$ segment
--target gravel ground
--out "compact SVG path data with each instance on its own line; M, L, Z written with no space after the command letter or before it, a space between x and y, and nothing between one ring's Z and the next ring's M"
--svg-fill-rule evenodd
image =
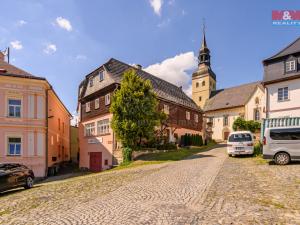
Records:
M30 190L18 190L0 195L0 224L112 224L264 224L300 224L300 163L284 166L269 165L256 158L228 158L225 152L225 148L217 148L209 151L200 153L188 159L176 162L145 166L112 172L108 172L41 184Z

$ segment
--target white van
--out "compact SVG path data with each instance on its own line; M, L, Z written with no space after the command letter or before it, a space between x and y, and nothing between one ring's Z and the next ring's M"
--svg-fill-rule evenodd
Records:
M227 152L229 156L240 155L252 155L254 152L254 138L253 134L249 131L238 131L234 132L231 132L228 137L227 144Z
M288 164L292 160L300 160L300 127L282 127L278 128L266 128L263 141L263 159L274 159L275 163L280 165L284 165Z

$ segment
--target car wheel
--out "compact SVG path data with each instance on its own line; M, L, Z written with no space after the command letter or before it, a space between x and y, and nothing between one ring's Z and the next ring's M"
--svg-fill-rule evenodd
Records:
M26 179L26 181L25 188L28 189L29 189L33 187L34 181L32 177L28 176Z
M281 152L276 154L274 159L276 164L281 165L285 165L289 163L290 162L290 158L289 154L284 152Z
M232 154L228 154L229 157L232 157Z

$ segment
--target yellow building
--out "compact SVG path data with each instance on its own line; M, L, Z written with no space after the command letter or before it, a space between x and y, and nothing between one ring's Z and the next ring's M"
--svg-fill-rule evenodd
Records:
M226 140L229 134L232 130L232 126L235 119L239 117L245 118L247 120L260 120L265 117L265 99L264 90L260 82L249 83L234 87L218 90L216 90L216 74L212 71L210 63L210 51L207 46L205 34L203 31L203 39L198 58L199 60L198 69L192 74L192 97L194 101L204 112L204 134L208 128L210 133L212 133L212 138L218 141ZM212 127L207 127L206 125L209 121Z

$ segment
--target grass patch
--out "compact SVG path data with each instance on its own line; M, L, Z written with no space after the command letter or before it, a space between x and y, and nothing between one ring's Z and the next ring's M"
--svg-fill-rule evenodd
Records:
M7 209L0 211L0 216L4 216L3 215L11 213L12 212L8 209Z
M282 204L277 202L275 202L271 200L264 199L260 199L259 201L262 205L267 206L272 206L279 209L283 209L286 207Z
M140 156L137 161L134 161L120 164L119 166L109 171L119 170L128 168L132 168L147 165L158 164L172 161L176 161L184 159L197 153L206 151L217 144L213 143L210 143L206 146L191 148L180 148L177 150L165 152L151 153Z
M264 165L269 163L269 161L264 159L263 159L262 155L257 156L253 157L254 162L259 165Z

